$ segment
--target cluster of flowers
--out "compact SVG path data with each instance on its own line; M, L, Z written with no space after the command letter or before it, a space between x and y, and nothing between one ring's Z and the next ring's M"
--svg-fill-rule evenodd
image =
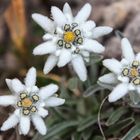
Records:
M122 59L123 60L119 61L113 58L111 59L107 59L103 61L103 65L111 71L111 73L105 75L99 78L99 83L104 84L110 84L114 86L115 87L109 96L109 102L114 102L126 95L127 93L132 92L140 93L140 53L139 53L135 55L131 45L128 39L124 38L121 40L122 50Z
M68 64L72 65L74 70L80 79L83 81L87 80L87 70L84 62L90 62L90 54L93 53L102 54L106 48L94 39L106 35L112 32L112 28L105 26L96 27L96 25L94 21L88 19L90 15L92 8L90 4L85 4L75 17L73 15L70 6L66 3L64 6L62 11L58 8L53 6L51 9L51 12L53 20L52 20L45 16L36 13L32 15L33 20L42 27L45 31L45 35L43 36L44 42L36 47L33 51L33 55L42 55L49 54L44 67L44 74L49 73L55 66L62 67ZM2 124L1 130L4 131L16 126L19 123L19 133L25 135L29 132L30 128L30 121L32 121L36 129L43 135L48 131L42 118L46 117L48 113L47 107L53 107L58 106L64 104L65 100L57 97L56 93L58 90L58 86L54 84L48 85L39 89L36 85L36 70L33 66L27 73L25 80L25 85L21 83L18 79L12 79L14 80L6 79L7 85L12 93L12 95L2 96L0 98L0 105L5 106L12 105L15 109L14 113ZM99 83L106 84L113 84L115 88L113 90L109 96L109 101L113 102L121 98L131 90L136 91L140 93L140 53L135 56L129 41L124 37L121 42L122 42L122 48L123 58L120 62L115 59L108 59L103 61L103 65L109 69L112 72L99 78Z

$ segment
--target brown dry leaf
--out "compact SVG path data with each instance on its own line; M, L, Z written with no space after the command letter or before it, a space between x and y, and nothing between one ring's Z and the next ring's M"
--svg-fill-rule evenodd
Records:
M26 21L25 17L25 13L24 0L12 0L11 3L5 12L4 16L9 29L11 34L11 37L14 43L16 48L22 53L23 53L27 52L24 50L26 49L24 45L25 38L27 34Z

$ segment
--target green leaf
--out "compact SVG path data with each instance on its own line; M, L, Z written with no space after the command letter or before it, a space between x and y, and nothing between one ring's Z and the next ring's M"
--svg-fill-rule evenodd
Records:
M71 90L77 89L78 85L78 78L74 77L75 78L71 78L68 82L68 88Z
M86 63L87 66L92 65L95 63L100 62L103 58L103 56L98 54L92 53L90 56L90 62ZM86 58L85 56L84 58Z
M103 137L101 136L96 136L92 139L95 140L103 140Z
M99 74L98 66L95 62L95 64L92 64L89 69L89 75L88 73L89 76L88 77L91 83L95 83L93 84L97 83L98 76ZM93 77L94 77L94 78L93 79Z
M90 128L88 129L87 130L82 132L81 137L82 135L83 140L89 140L94 132L94 130Z
M124 115L127 111L127 109L123 107L121 108L119 108L113 112L107 121L106 124L108 126L112 125L118 121L122 115Z
M84 97L87 97L92 95L98 91L105 89L103 88L97 84L96 84L92 86L91 86L83 93Z
M133 140L136 136L140 135L140 123L138 124L137 124L129 130L126 134L121 140Z
M80 132L87 128L91 126L97 122L97 115L93 116L90 116L85 119L81 121L80 121L79 125L77 129L78 132Z
M130 105L133 107L140 107L140 94L134 91L132 93L132 90L129 94L130 100Z
M98 85L99 85L103 88L105 89L112 90L115 85L111 84L101 83L103 82L97 81Z
M78 125L78 121L64 121L66 122L59 123L51 127L48 131L47 135L42 137L40 140L45 140L57 135L58 134L66 129L70 128L71 127L77 126Z
M109 127L110 128L106 130L105 133L107 135L113 134L114 135L117 133L121 132L122 130L126 128L133 123L134 123L134 118L130 117L128 118L127 118Z
M75 133L71 135L71 140L83 140L81 134Z
M96 114L97 115L90 116L80 121L78 126L77 131L80 132L87 128L91 126L97 122L97 119L98 115ZM101 114L101 119L108 118L106 117L110 116L110 111L107 111L107 112L102 115Z
M80 114L85 115L87 112L85 107L85 103L83 99L84 98L80 99L79 100L77 103L77 112Z

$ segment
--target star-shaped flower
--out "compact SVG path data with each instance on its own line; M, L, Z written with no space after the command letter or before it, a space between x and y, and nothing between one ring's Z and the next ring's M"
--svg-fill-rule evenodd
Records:
M47 131L47 129L44 122L42 118L46 117L48 115L48 111L47 108L61 105L65 102L65 100L57 97L55 95L58 89L58 86L54 84L50 84L46 86L39 89L35 84L36 82L36 69L32 67L28 72L25 79L25 85L23 84L17 79L9 80L11 79L6 79L6 82L8 86L12 93L12 95L10 95L0 96L0 105L3 106L7 106L12 105L15 109L14 113L11 115L9 117L3 124L1 128L2 131L4 131L16 126L19 122L19 130L20 134L24 134L25 135L29 132L30 128L30 121L32 121L36 129L43 135L45 135Z
M104 50L105 48L98 42L95 39L99 37L107 34L111 32L113 28L105 26L97 27L94 21L88 19L90 15L92 8L90 4L85 4L75 17L73 15L70 7L67 2L63 7L63 11L62 11L58 8L54 6L51 9L52 16L53 20L52 20L45 16L36 13L32 15L32 17L46 32L46 34L42 38L46 41L45 42L39 45L33 50L33 54L36 55L41 55L50 54L46 61L44 68L44 73L46 74L51 71L54 67L55 66L62 67L69 63L71 63L73 67L73 68L81 80L84 81L87 79L87 72L85 64L84 60L85 61L89 61L89 56L91 52L100 54L105 51Z
M116 85L112 92L110 93L109 97L109 101L112 102L116 101L124 96L131 91L136 91L134 92L140 93L140 53L139 53L135 55L133 51L132 47L128 39L124 38L121 41L122 47L122 51L123 57L121 61L119 61L115 59L107 59L103 61L103 65L108 68L111 72L111 73L105 75L99 78L99 83L103 83L107 84Z

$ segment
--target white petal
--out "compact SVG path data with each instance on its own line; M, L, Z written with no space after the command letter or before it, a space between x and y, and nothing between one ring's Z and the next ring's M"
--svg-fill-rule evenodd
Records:
M132 91L136 90L136 86L132 83L131 82L128 86L128 90Z
M124 58L123 57L121 61L120 61L123 66L126 66L130 64L130 62Z
M2 131L5 131L11 128L16 126L18 124L19 120L19 119L13 112L13 114L9 116L9 117L3 124L1 128Z
M63 36L64 32L64 31L61 27L57 27L56 30L57 34L60 34L58 35Z
M58 59L59 58L54 55L50 55L47 59L43 70L44 74L46 74L50 72L55 66L57 63Z
M55 54L58 58L59 57L61 52L60 48L59 50L56 51Z
M136 56L136 60L140 61L140 54L139 52Z
M53 35L52 35L48 33L47 32L44 36L43 34L43 40L47 41L48 40L53 39Z
M54 6L51 8L51 12L54 20L56 22L58 26L63 26L66 22L67 24L67 21L62 11L58 8Z
M103 61L103 65L109 69L111 71L117 74L120 74L121 72L121 64L118 60L114 59L107 59Z
M72 11L70 5L67 3L65 3L63 8L63 12L64 14L68 14L72 15Z
M81 48L88 51L96 53L103 53L105 49L104 46L103 46L95 40L87 39L85 39L84 42L83 46Z
M71 57L71 52L69 50L63 49L60 54L57 66L59 67L63 67L64 66L71 61L72 55Z
M71 22L73 18L73 16L71 8L68 3L65 3L63 8L63 12L67 19L67 20Z
M95 22L90 20L91 21L87 21L82 24L81 27L80 27L83 32L84 37L87 38L92 38L93 34L92 31L95 27L96 26Z
M131 45L127 38L123 38L121 41L122 47L122 52L124 57L130 62L132 62L134 60L135 56Z
M57 97L49 97L46 101L46 107L52 107L59 106L63 104L64 104L65 100L66 99L62 99Z
M40 116L36 115L33 115L32 118L33 123L35 127L39 132L40 134L45 135L47 133L47 129L43 120Z
M14 112L15 115L20 118L21 112L21 111L18 107Z
M137 91L140 95L140 87L137 87Z
M28 116L22 116L20 119L20 129L22 134L27 135L30 129L30 117Z
M25 85L28 87L32 87L35 86L36 82L36 70L33 66L32 68L30 68L26 75L25 81Z
M117 79L116 75L113 73L108 73L110 74L106 74L100 77L98 80L103 83L112 84L116 84L118 82Z
M31 89L32 94L33 93L37 93L39 90L40 89L36 86L33 86Z
M119 75L118 78L118 80L124 83L129 83L129 79L130 81L129 77L125 77L121 75Z
M49 32L53 32L54 30L54 25L52 20L51 20L47 17L40 14L35 13L31 15L33 16L32 17L35 22L42 27L45 31Z
M88 21L86 21L83 25L82 23L81 28L84 32L92 30L94 28L95 28L96 25L94 21L90 20Z
M13 105L16 104L17 97L16 96L8 95L6 96L0 96L0 105L3 106Z
M82 56L83 54L83 59L87 62L91 61L90 60L90 53L87 51L81 51Z
M58 91L58 86L54 84L50 84L46 86L41 88L39 92L39 96L43 99L45 99L51 96Z
M109 102L114 102L126 95L128 91L128 85L126 84L122 84L124 83L120 84L110 93L109 98Z
M50 41L51 42L45 42L39 45L33 50L33 54L36 55L42 55L55 52L56 51L56 47L55 44Z
M45 109L41 107L38 109L38 112L39 116L43 117L43 118L47 116L48 114L48 110Z
M93 32L93 36L91 36L95 39L102 36L106 35L112 32L113 29L111 27L105 26L103 26L99 27L101 26L94 28Z
M80 55L78 56L73 59L72 60L72 64L75 71L79 77L82 81L86 81L87 79L87 72L85 64L83 59Z
M92 6L88 3L84 5L78 13L75 18L75 22L81 23L85 21L89 18L92 8Z
M12 80L11 79L7 79L5 80L8 87L13 94L14 92L14 91L12 87Z
M12 85L14 92L18 94L24 91L24 87L26 87L17 79L13 79L12 81Z

